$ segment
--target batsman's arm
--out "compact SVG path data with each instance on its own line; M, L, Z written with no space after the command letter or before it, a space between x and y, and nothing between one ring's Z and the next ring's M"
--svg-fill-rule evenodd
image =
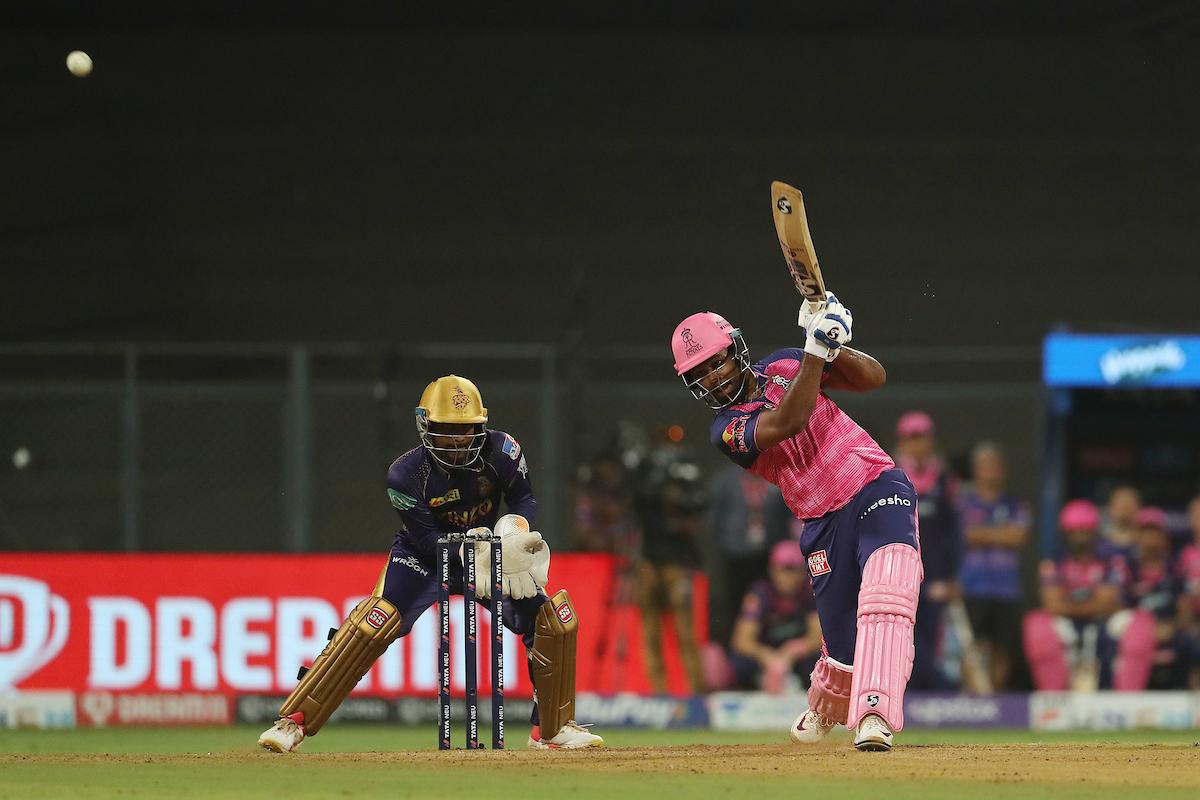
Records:
M760 450L765 450L803 431L807 424L815 407L825 362L822 358L806 353L799 370L777 407L762 412L758 415L754 434L756 447Z
M847 346L843 346L837 359L832 362L830 373L826 379L823 388L856 392L871 392L885 385L887 377L885 368L876 359L864 352Z

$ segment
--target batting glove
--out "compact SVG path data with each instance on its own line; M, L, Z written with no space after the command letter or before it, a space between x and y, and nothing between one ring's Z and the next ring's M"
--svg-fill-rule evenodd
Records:
M831 362L837 357L842 346L848 344L852 338L853 318L851 312L831 295L825 309L812 320L804 348L805 352Z
M800 328L808 332L814 319L824 310L829 302L838 302L836 297L831 291L826 291L826 300L805 300L800 306L797 323Z

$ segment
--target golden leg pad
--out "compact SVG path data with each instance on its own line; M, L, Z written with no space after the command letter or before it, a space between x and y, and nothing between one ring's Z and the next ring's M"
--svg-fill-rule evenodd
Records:
M535 622L534 643L529 653L543 739L552 739L568 721L575 719L576 679L576 648L578 620L568 594L565 590L561 590L539 609Z
M401 626L401 617L396 607L382 598L373 596L360 602L336 632L280 708L280 717L287 717L299 711L304 714L303 727L308 736L315 735L379 657L398 636Z

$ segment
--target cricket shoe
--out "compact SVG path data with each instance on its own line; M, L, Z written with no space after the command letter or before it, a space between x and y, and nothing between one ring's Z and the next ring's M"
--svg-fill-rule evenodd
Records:
M800 744L814 744L820 742L830 733L837 723L817 712L812 710L807 710L795 720L789 732L791 740Z
M857 750L866 752L870 751L885 752L892 749L893 733L882 718L876 714L868 714L861 720L856 729L854 741L854 746Z
M580 749L604 746L604 740L599 736L591 733L584 727L571 720L566 723L553 739L546 740L541 738L540 726L533 726L528 742L528 747L535 749Z
M257 741L259 746L278 753L293 752L299 747L306 735L302 724L304 719L302 711L289 716L278 719L273 726L262 734Z

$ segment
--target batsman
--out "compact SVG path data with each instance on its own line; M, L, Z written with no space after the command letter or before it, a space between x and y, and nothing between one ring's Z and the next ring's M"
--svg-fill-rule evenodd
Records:
M914 487L883 449L827 396L829 390L868 392L883 387L887 375L877 360L850 347L853 316L830 292L822 300L804 300L799 321L805 340L802 348L781 349L753 365L743 333L713 311L693 314L677 325L671 340L675 369L693 395L717 412L709 433L713 444L735 463L779 486L792 513L804 522L800 544L807 561L823 636L822 653L811 674L807 710L796 719L789 733L794 742L813 743L821 740L839 723L854 730L854 746L861 751L890 751L894 733L903 728L903 697L913 664L913 628L922 576Z
M299 683L280 708L278 721L260 736L258 745L276 752L294 752L306 737L315 735L389 645L410 632L416 620L437 600L436 551L438 538L450 533L488 529L501 536L505 627L523 637L535 696L529 747L537 749L576 749L603 746L603 739L575 722L575 674L578 619L566 590L546 596L551 548L531 526L536 508L526 459L517 441L505 432L486 428L488 414L477 386L466 378L448 374L427 385L414 412L420 445L396 459L388 471L387 494L401 521L390 555L370 597L360 601L308 670L301 669ZM450 565L451 592L462 594L463 571L461 551L452 554ZM477 570L488 575L491 550L486 542L475 543ZM477 600L482 604L490 598L490 581L480 581ZM502 500L509 514L499 515Z

